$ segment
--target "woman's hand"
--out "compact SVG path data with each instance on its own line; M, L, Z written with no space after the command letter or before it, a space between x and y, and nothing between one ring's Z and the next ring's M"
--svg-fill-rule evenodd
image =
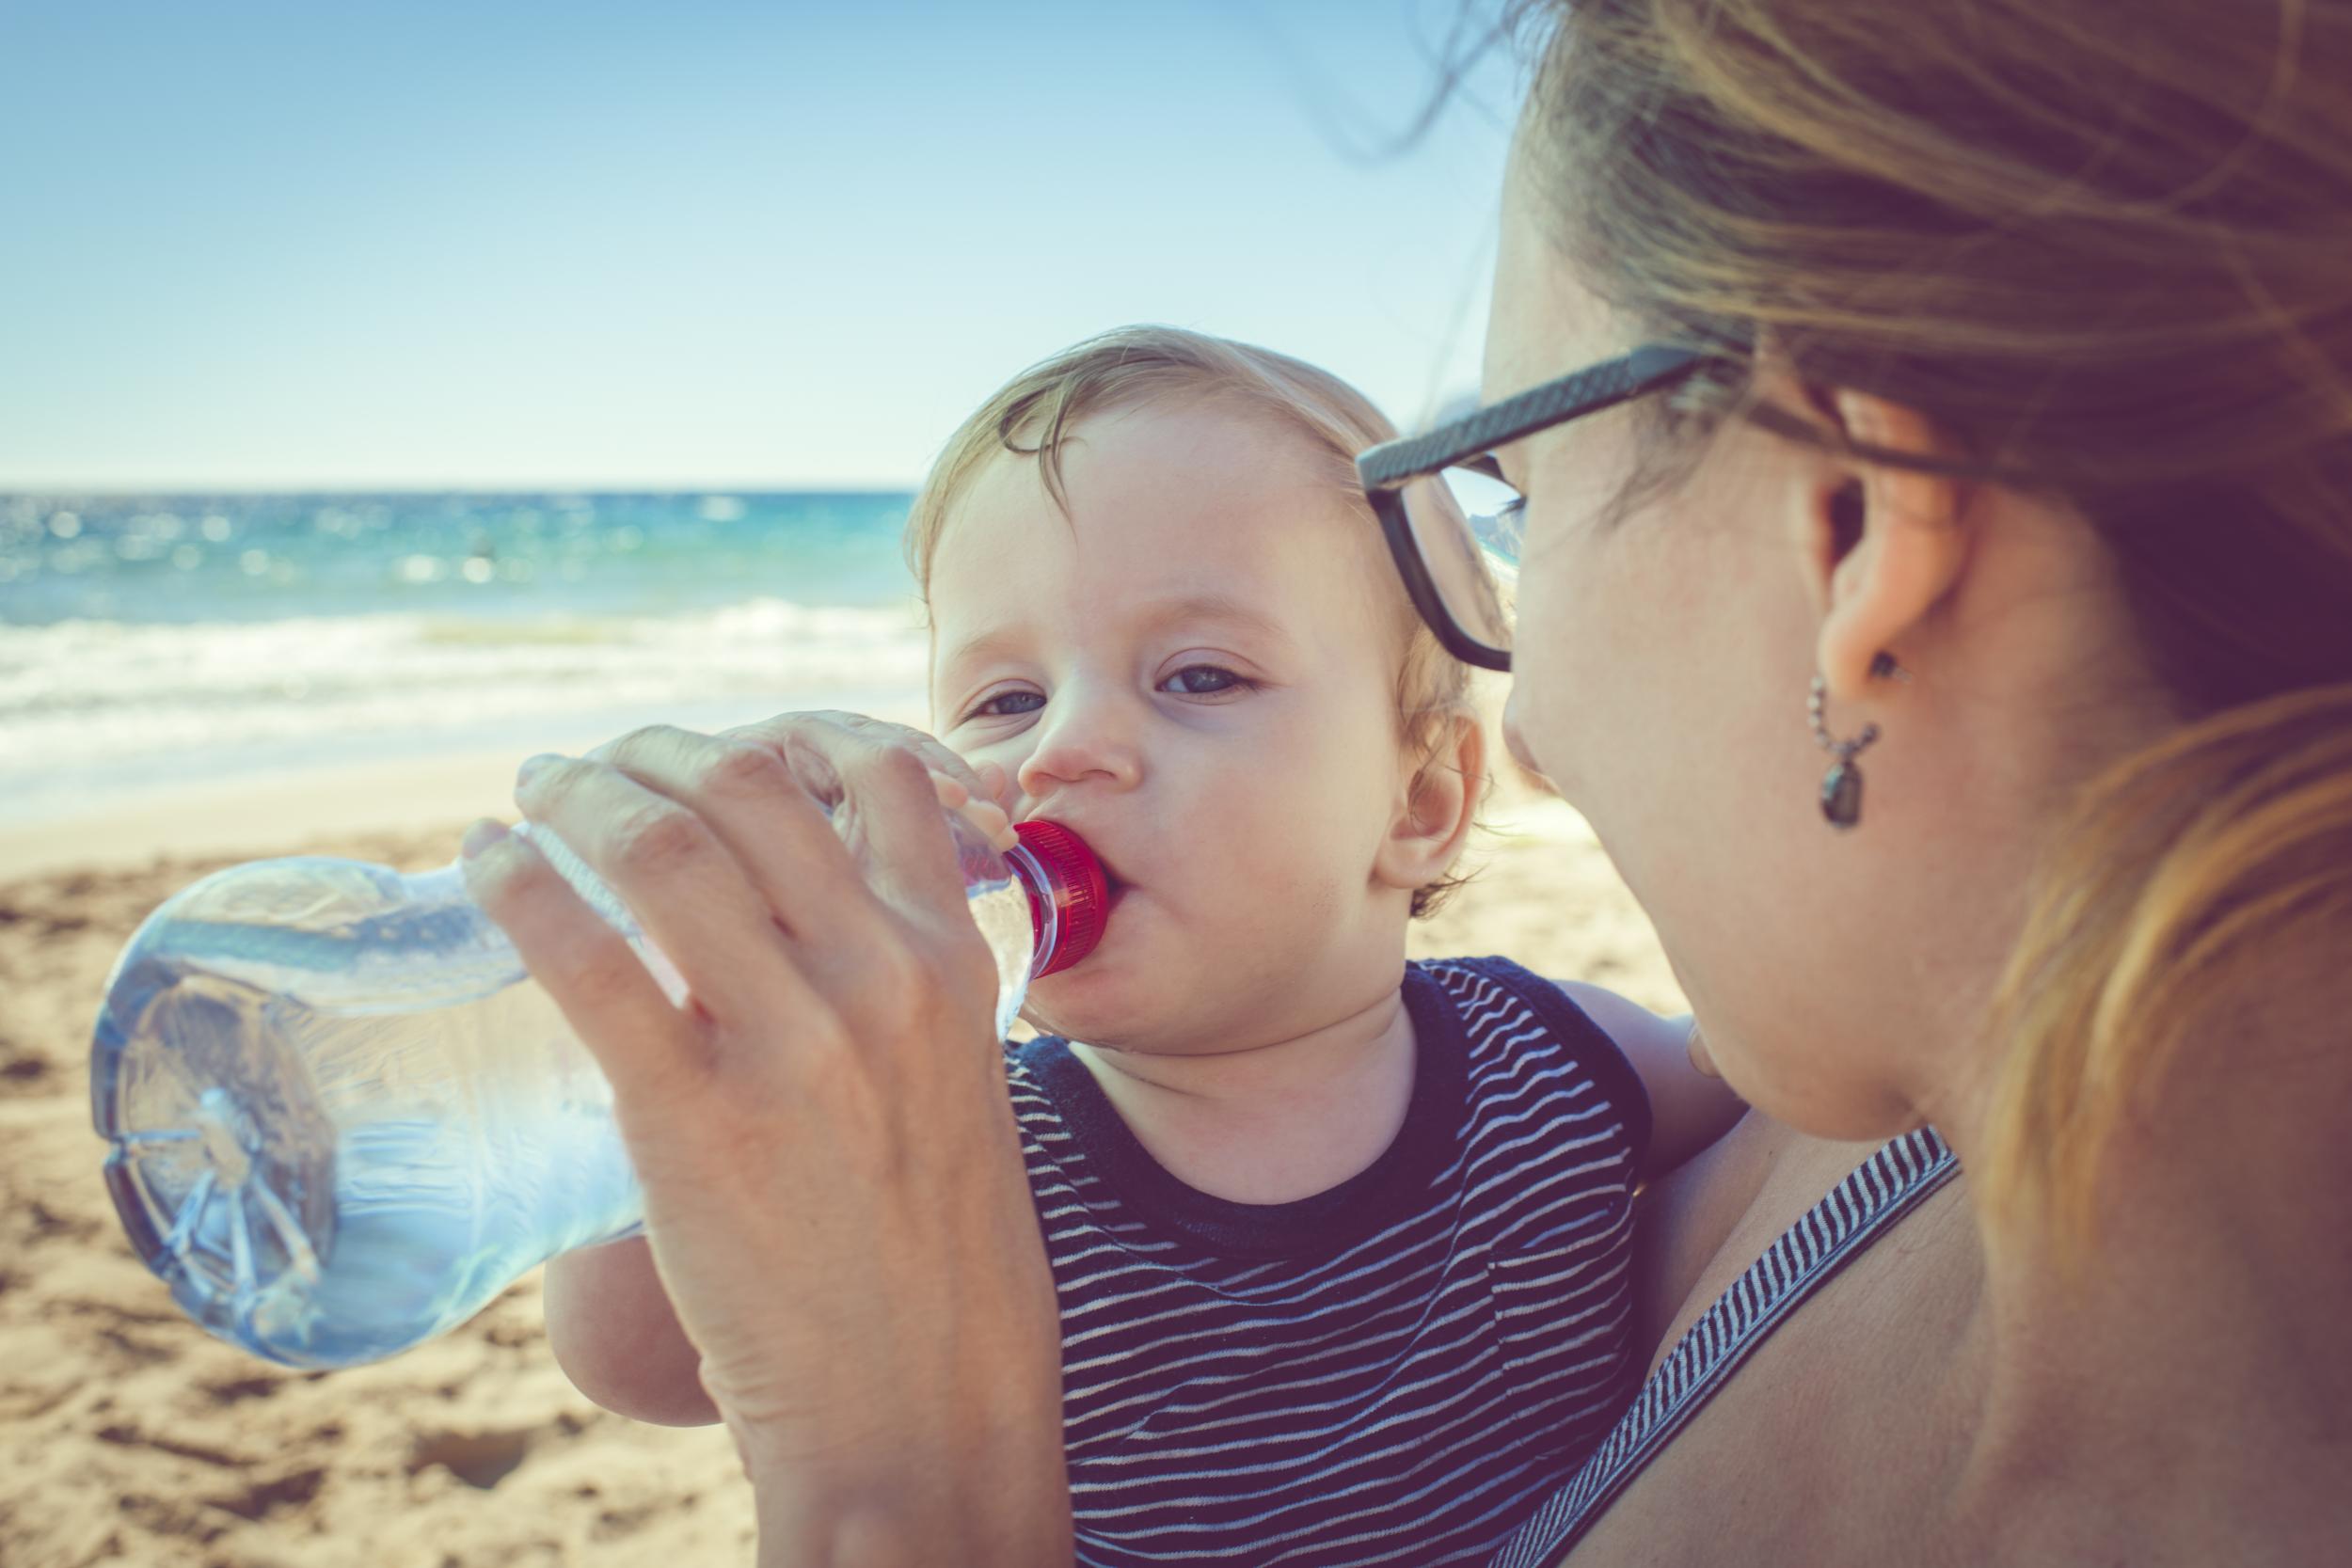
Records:
M523 839L485 822L468 834L468 880L612 1080L621 1130L644 1186L654 1259L757 1492L762 1561L1052 1564L1070 1560L1056 1304L993 1032L995 967L970 917L930 756L898 727L820 714L789 717L715 737L665 729L639 731L586 760L533 759L516 786L523 816L561 839L613 888L683 978L689 995L675 1006L627 944Z
M1003 850L1018 841L1009 825L1011 782L1000 764L985 763L976 769L937 737L911 726L839 710L813 710L722 732L720 737L775 747L805 785L830 803L841 800L837 779L825 753L807 745L803 737L819 729L837 730L882 745L908 749L930 769L940 803L959 812ZM600 747L589 753L591 759L601 759L610 747Z

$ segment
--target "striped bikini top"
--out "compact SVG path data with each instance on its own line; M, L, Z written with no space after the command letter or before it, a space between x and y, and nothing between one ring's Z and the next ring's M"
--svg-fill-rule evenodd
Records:
M1656 1455L1661 1452L1785 1320L1850 1262L1959 1172L1956 1159L1931 1128L1897 1138L1875 1152L1779 1238L1691 1327L1644 1386L1615 1428L1570 1481L1545 1499L1497 1553L1489 1568L1549 1568L1574 1545Z

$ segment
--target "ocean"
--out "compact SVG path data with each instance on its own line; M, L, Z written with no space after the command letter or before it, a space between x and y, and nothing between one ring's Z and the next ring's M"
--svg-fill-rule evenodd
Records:
M559 736L612 735L652 721L708 729L803 707L905 712L922 705L925 639L898 543L908 495L786 493L0 496L0 816L19 826L191 783L325 764L514 746L517 759Z

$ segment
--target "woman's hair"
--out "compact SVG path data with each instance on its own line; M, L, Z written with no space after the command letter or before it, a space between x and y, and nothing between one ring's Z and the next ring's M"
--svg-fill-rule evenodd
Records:
M1817 444L1836 439L1756 402L1747 371L1766 343L1808 385L1854 388L1921 411L1966 454L1946 465L1849 445L1865 458L1960 474L2061 499L2088 518L2115 558L2146 649L2184 727L2087 789L2046 867L1994 1010L2007 1042L1982 1185L2075 1226L2087 1215L2103 1147L2131 1090L2153 1078L2215 992L2313 929L2352 932L2352 1L2051 0L1522 0L1518 16L1548 27L1524 133L1530 176L1553 198L1559 243L1588 286L1656 339L1709 352L1726 368L1647 414L1645 483L1688 460L1707 432L1740 418Z
M1061 475L1062 446L1089 416L1147 405L1218 403L1264 417L1294 433L1315 454L1334 493L1375 538L1377 527L1354 468L1354 454L1398 434L1377 408L1346 382L1304 361L1256 346L1173 327L1134 325L1087 339L1021 372L981 404L948 438L913 502L903 537L907 558L928 607L931 563L956 504L983 466L1005 453L1036 460L1050 496L1066 506ZM1399 585L1392 612L1402 648L1395 700L1406 745L1419 752L1423 768L1447 764L1454 721L1473 719L1468 669L1448 656L1415 613ZM1467 878L1451 875L1414 892L1412 915L1433 913Z

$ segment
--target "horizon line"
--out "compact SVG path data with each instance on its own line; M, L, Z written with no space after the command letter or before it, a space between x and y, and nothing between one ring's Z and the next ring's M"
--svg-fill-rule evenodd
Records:
M919 488L919 482L785 482L687 483L673 481L618 481L543 483L511 481L481 482L310 482L107 483L20 483L0 477L0 498L135 499L155 497L248 496L405 496L455 494L539 496L639 494L731 496L794 494L868 495L908 495Z

